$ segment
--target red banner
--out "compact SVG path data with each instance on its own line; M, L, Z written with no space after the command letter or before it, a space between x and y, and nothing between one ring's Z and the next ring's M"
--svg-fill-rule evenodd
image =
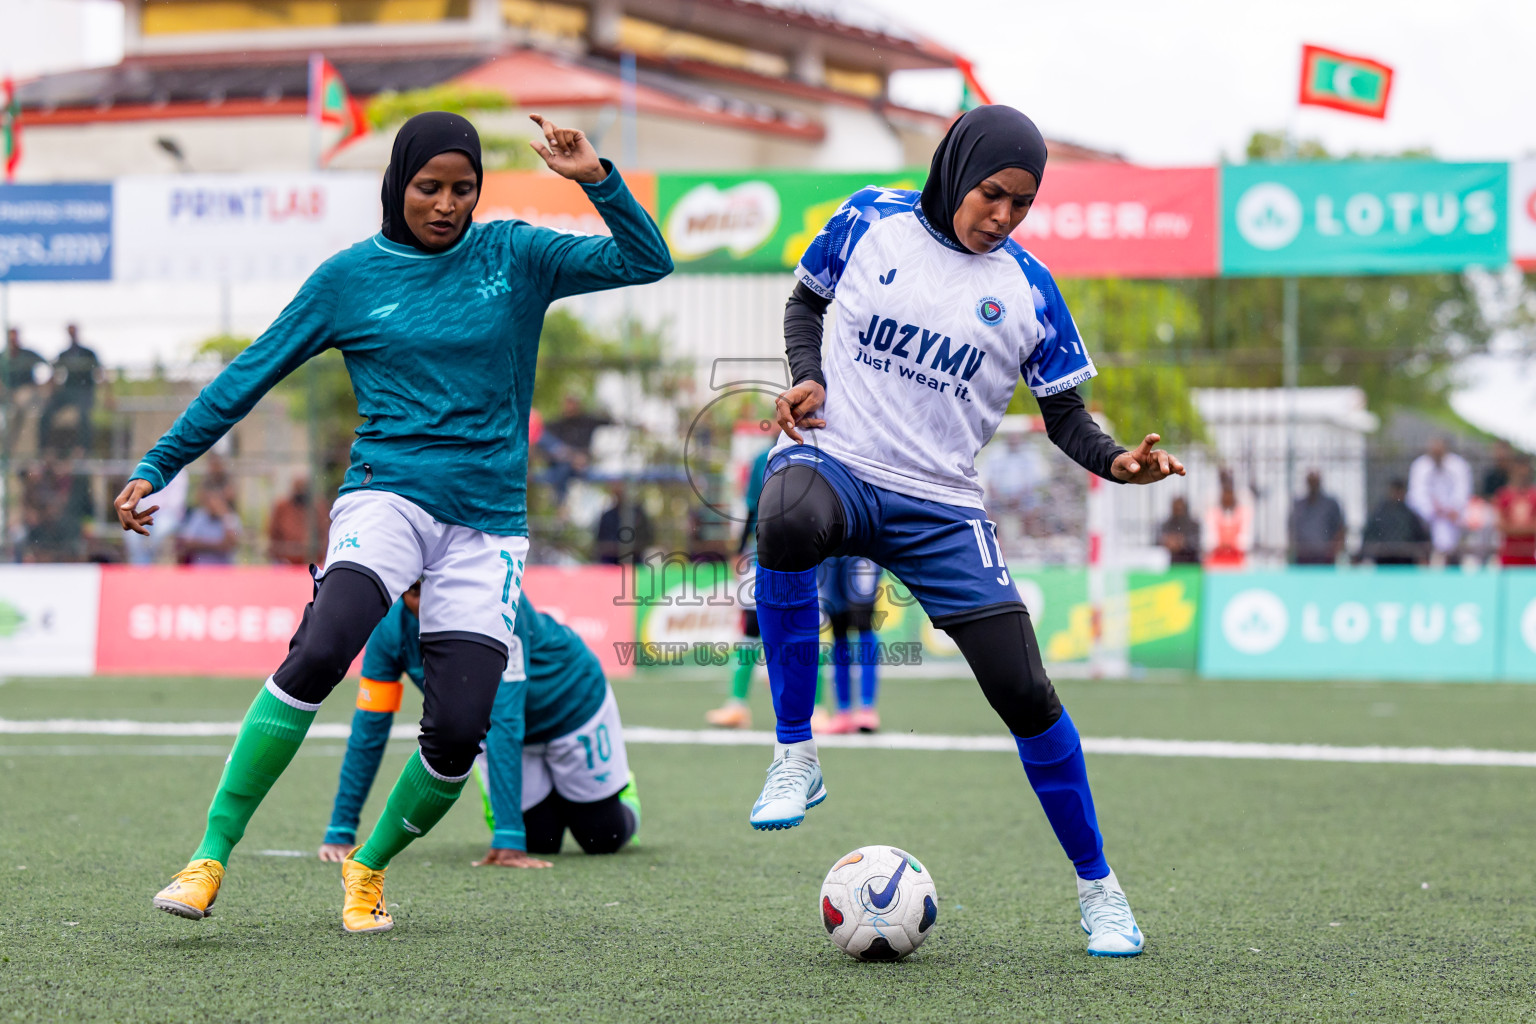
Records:
M180 674L263 678L279 666L313 591L308 571L301 567L106 567L102 571L96 668L102 674ZM635 640L635 609L613 603L623 593L620 568L596 566L566 568L537 566L526 570L524 585L535 607L573 628L596 654L611 677L630 675L634 667L621 665L614 645Z
M108 674L189 674L221 676L265 677L279 667L313 590L307 569L300 567L135 567L107 566L102 569L101 600L98 624L97 672Z
M1217 202L1218 176L1215 168L1153 169L1127 165L1082 163L1049 166L1036 202L1014 237L1049 268L1057 278L1110 276L1151 278L1215 276L1218 271Z
M636 638L636 609L633 603L620 605L616 602L625 594L624 570L617 566L530 566L524 573L523 588L533 606L571 628L598 657L607 675L614 678L630 676L634 671L634 658L626 658L627 664L621 663L615 644L633 644Z

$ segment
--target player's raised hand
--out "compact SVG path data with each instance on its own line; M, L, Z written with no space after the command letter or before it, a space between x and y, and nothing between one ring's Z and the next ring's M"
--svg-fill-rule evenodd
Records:
M114 507L124 531L132 531L145 536L150 535L147 527L153 523L153 514L159 510L159 505L140 510L136 506L153 491L152 485L144 479L132 479L114 501Z
M805 443L796 427L819 428L826 426L825 420L816 415L823 406L825 399L825 391L821 384L809 379L780 394L776 400L776 423L795 443Z
M543 130L544 138L530 140L530 145L553 171L569 179L588 184L595 184L605 179L606 173L593 146L582 131L574 129L562 129L541 115L534 112L529 118Z
M1179 460L1163 449L1153 448L1160 439L1160 435L1152 433L1147 435L1136 449L1121 454L1113 462L1111 472L1117 480L1128 483L1147 484L1156 482L1172 475L1185 475L1185 468Z
M482 860L473 862L472 866L497 866L514 868L535 869L550 868L554 866L552 862L531 857L525 851L491 847Z

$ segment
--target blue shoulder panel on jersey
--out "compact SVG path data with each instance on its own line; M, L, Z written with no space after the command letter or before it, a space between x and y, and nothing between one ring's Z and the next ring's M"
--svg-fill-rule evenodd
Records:
M1019 368L1026 385L1036 397L1044 397L1065 391L1095 376L1097 372L1088 354L1063 297L1048 269L1014 240L1004 242L1004 250L1015 259L1029 283L1035 314L1043 330L1043 337Z
M888 216L913 212L921 193L911 190L868 186L855 193L843 203L813 240L802 257L796 270L797 279L823 298L831 299L854 248L872 224Z

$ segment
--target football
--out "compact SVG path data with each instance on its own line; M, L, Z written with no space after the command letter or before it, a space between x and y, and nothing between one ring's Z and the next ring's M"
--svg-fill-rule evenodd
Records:
M820 909L822 923L834 944L860 961L899 961L913 952L928 937L937 918L937 899L934 881L923 864L903 850L891 846L876 845L859 848L839 859L827 874L821 890Z

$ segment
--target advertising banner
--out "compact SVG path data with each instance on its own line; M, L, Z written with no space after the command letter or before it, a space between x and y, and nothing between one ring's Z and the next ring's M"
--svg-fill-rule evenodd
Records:
M0 565L0 677L27 675L91 675L95 669L100 567L89 565Z
M628 592L637 598L637 659L642 666L727 664L709 648L741 640L741 617L750 584L731 568L712 563L697 565L667 564L659 574L646 565L629 578ZM1166 573L1128 573L1125 592L1105 609L1110 618L1128 615L1129 661L1140 667L1195 670L1198 647L1202 574L1197 567L1180 567ZM1088 660L1093 637L1086 571L1070 566L1010 570L1031 616L1045 661L1058 664ZM935 628L905 586L888 574L881 579L874 619L885 664L920 664L965 675L965 661L946 633ZM830 632L824 630L823 642L830 642Z
M481 197L475 211L476 221L515 219L569 233L608 235L609 231L591 201L578 183L549 173L500 171L487 173L483 180ZM624 181L641 205L655 217L658 179L650 172L625 172Z
M635 640L636 622L633 605L623 601L624 588L623 569L617 566L531 566L526 569L523 581L524 591L535 608L571 628L598 657L606 673L613 678L627 677L634 672L633 659L622 658L626 646Z
M1510 184L1509 188L1510 218L1509 248L1512 259L1526 269L1536 269L1536 158L1529 158L1510 165Z
M1501 631L1502 644L1501 677L1513 681L1536 682L1536 569L1504 569L1500 574L1503 619Z
M1412 273L1457 270L1469 265L1501 266L1508 262L1508 165L1500 163L1447 163L1413 160L1379 160L1230 166L1222 168L1222 271L1234 275L1295 275L1349 273Z
M1045 186L1014 237L1060 278L1100 276L1149 277L1212 277L1218 272L1217 175L1215 168L1153 169L1116 164L1081 163L1050 167L1045 177Z
M18 185L0 184L0 281L66 281L110 279L112 266L113 194L110 184Z
M113 278L120 280L150 279L224 281L292 280L305 276L328 257L379 232L379 177L373 173L328 172L300 174L146 176L120 178L114 184L113 232L122 243L114 247Z
M920 189L927 172L918 170L899 173L870 173L783 172L712 174L662 174L657 181L658 221L670 247L679 273L758 273L791 270L810 243L843 201L866 185Z
M1490 680L1495 678L1499 651L1498 574L1489 573L1427 572L1413 570L1341 571L1323 568L1263 572L1206 574L1200 667L1204 676L1220 678L1332 679L1349 678L1416 681Z
M106 566L101 569L100 615L97 648L97 671L106 674L187 674L260 678L269 674L280 664L314 589L307 569L293 566L177 567L171 566L137 567Z

